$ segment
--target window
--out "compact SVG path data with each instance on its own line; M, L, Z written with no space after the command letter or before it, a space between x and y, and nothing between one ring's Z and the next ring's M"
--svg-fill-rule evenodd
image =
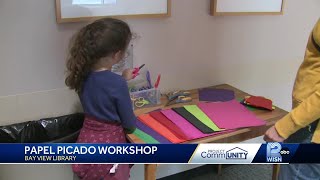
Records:
M75 5L95 5L110 4L116 4L116 1L118 0L72 0L72 4Z

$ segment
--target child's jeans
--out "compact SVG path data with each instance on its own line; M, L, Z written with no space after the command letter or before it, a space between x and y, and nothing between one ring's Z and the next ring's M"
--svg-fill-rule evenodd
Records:
M278 178L280 180L320 180L320 164L291 164L287 165L281 165L280 168L280 172ZM285 139L285 143L311 143L311 140L316 128L319 121L318 119L317 121L306 127L302 129L301 129L292 135L286 140Z

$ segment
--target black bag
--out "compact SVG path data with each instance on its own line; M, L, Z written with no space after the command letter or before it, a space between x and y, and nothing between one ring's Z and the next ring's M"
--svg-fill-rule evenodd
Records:
M50 142L71 143L75 142L78 136L84 120L84 114L80 113L75 113L77 114L73 114L59 117L49 118L44 119L36 121L32 121L4 126L0 126L0 143L33 143Z
M45 142L49 140L49 137L45 128L37 121L30 121L32 122L28 122L20 132L18 138L20 138L21 139L16 139L21 143L38 143Z

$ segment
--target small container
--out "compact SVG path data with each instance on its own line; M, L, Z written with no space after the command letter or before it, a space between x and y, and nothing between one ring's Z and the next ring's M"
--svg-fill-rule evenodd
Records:
M161 104L161 94L159 89L151 88L153 89L149 89L130 93L132 104L134 109L138 109L142 108L155 106Z

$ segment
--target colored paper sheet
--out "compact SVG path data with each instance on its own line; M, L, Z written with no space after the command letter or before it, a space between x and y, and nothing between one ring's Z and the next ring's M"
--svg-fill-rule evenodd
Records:
M167 139L149 127L143 123L138 120L137 119L136 124L137 128L149 135L153 137L155 139L162 144L170 144L173 142L171 142Z
M264 97L258 96L248 96L250 97L246 97L244 103L254 107L256 107L269 110L272 111L273 109L273 104L272 100L268 99Z
M240 128L257 126L261 126L266 124L263 120L259 119L251 112L244 107L238 102L236 100L232 100L232 101L216 103L199 103L198 106L219 128L230 129L235 129Z
M189 137L178 127L172 122L164 115L159 111L155 112L152 112L148 114L152 117L168 129L172 132L178 137L181 139L189 139Z
M173 143L180 143L186 141L186 139L181 139L179 138L175 135L168 129L160 123L153 118L148 114L146 114L138 116L138 120L139 120L163 136Z
M176 125L176 126L181 127L181 130L186 134L188 134L189 138L189 140L199 138L204 137L204 135L207 135L203 133L195 127L189 122L181 116L174 111L170 109L166 109L168 110L163 110L161 111L170 121Z
M238 98L237 101L241 103L239 104L241 104L249 110L252 111L256 111L257 109L258 108L251 107L245 104L244 103L244 99L242 98Z
M187 140L193 140L205 137L212 136L220 135L221 134L230 132L232 131L222 131L209 134L205 134L203 133L195 127L189 122L181 116L171 109L166 109L168 110L162 110L161 112L171 121L179 127L183 127L181 129L184 133L189 134L187 135L191 137Z
M149 135L140 130L141 129L136 128L134 132L132 133L135 135L146 143L153 144L158 144L159 142Z
M216 126L210 118L196 105L188 105L183 107L185 108L185 109L193 115L199 120L203 123L210 128L215 131L220 131L220 128Z
M189 122L195 127L201 131L202 133L209 134L214 132L213 130L204 124L195 117L183 107L179 107L181 108L173 108L174 111L185 119Z
M229 101L235 99L235 96L234 91L225 89L221 89L205 88L206 89L201 89L197 92L199 92L199 100L202 101L219 102L224 102Z

